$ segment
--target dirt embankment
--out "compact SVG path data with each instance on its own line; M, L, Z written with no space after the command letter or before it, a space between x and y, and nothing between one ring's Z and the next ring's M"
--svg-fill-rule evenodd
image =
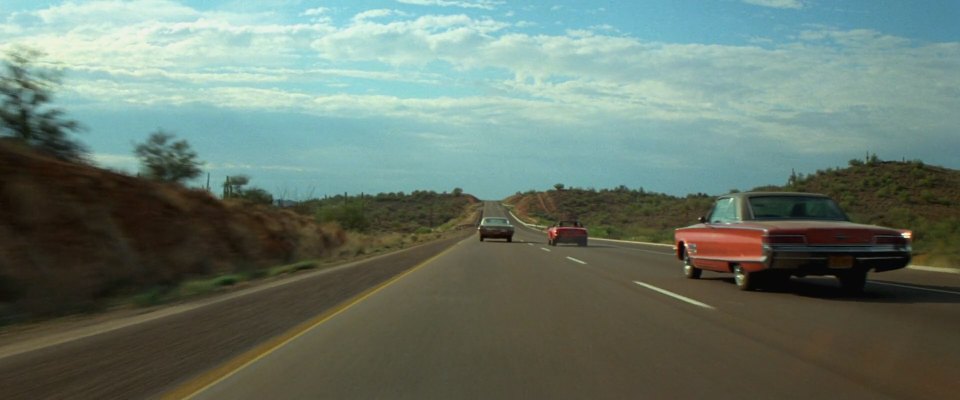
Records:
M188 277L222 273L253 272L261 268L300 259L324 256L345 243L346 235L340 228L318 225L310 218L287 211L223 202L204 191L148 181L88 166L66 163L44 157L13 143L0 140L0 321L86 310L100 307L106 299L155 287L171 286Z

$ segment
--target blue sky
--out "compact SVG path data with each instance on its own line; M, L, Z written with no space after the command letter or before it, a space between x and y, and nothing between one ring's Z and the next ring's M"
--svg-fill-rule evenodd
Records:
M347 192L450 191L457 186L484 199L499 199L520 191L551 188L554 184L597 189L621 185L677 195L700 192L713 194L785 182L792 170L803 173L840 166L869 152L886 159L920 159L928 163L960 169L960 1L705 0L701 1L536 1L456 0L330 1L60 1L4 0L0 2L0 51L21 44L45 51L44 64L63 70L64 82L54 103L89 129L79 136L103 167L132 172L138 168L132 147L160 127L190 142L216 185L229 175L244 174L276 196L297 199Z

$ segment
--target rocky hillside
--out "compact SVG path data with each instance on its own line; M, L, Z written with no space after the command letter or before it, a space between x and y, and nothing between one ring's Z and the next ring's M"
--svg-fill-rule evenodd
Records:
M222 202L207 192L143 180L88 166L62 162L41 156L12 142L0 140L0 321L89 310L102 306L107 299L160 286L173 285L189 277L226 273L248 273L269 266L305 258L318 257L333 251L345 242L347 236L339 227L318 225L313 218L265 207Z

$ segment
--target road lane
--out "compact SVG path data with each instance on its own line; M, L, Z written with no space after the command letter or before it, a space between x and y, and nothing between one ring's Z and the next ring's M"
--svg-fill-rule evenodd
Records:
M608 264L621 259L623 248L557 247L548 253L520 241L535 240L533 233L518 232L515 243L467 241L386 288L199 394L197 398L453 398L702 398L882 398L929 394L913 387L879 386L846 368L836 368L807 353L814 346L762 331L767 325L752 320L739 309L714 311L693 306L636 285L633 281L696 284L714 288L698 295L731 306L731 298L769 295L738 292L725 282L688 282L666 277L680 268L650 253L644 267ZM589 264L572 263L565 258L574 253Z

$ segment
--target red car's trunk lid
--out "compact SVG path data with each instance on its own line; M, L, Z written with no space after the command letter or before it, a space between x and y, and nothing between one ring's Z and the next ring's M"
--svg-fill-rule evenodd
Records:
M861 245L873 243L874 234L871 230L861 228L857 229L845 228L815 228L806 231L806 240L809 245Z
M790 237L803 236L805 244L814 245L831 245L835 246L854 245L868 245L874 243L876 236L900 236L899 232L874 226L842 221L765 221L748 224L763 229L773 236Z

